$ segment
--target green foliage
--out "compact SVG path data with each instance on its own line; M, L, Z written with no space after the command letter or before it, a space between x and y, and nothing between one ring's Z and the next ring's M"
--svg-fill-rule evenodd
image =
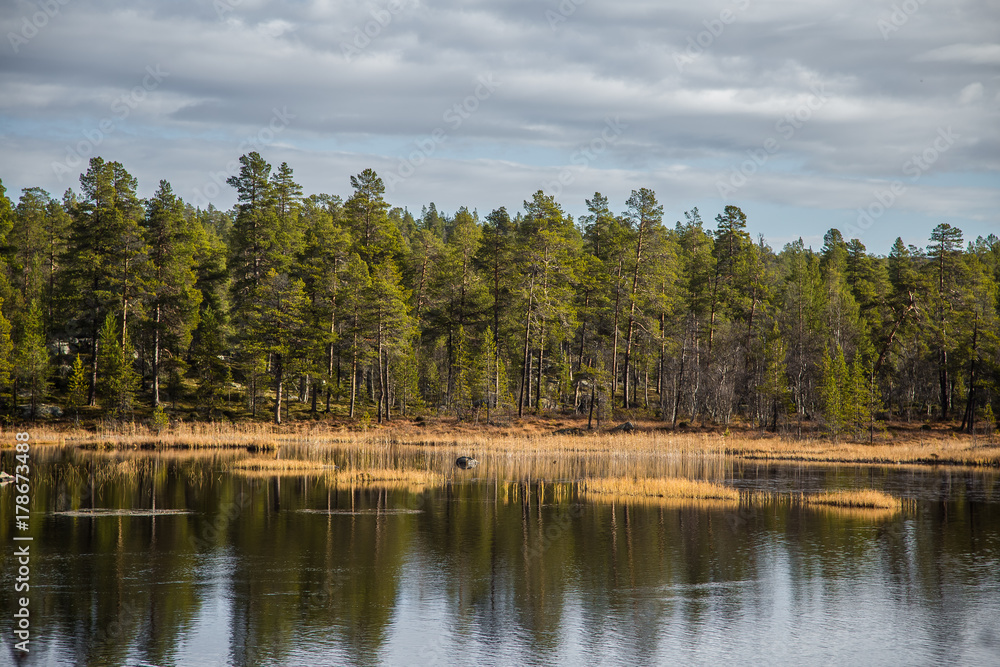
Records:
M150 419L150 428L156 432L161 433L169 427L169 418L162 406L157 405L154 409Z
M850 433L857 439L863 438L865 433L880 427L875 417L882 408L880 389L874 379L874 369L871 361L866 361L861 353L856 354L849 367L845 360L843 350L838 347L836 356L831 358L825 350L821 366L823 413L824 420L831 434L837 437Z
M12 372L14 368L14 363L13 354L14 346L11 334L12 330L10 322L4 315L2 309L0 309L0 390L4 389L10 384ZM0 308L4 302L0 299Z
M789 385L786 364L786 347L776 321L771 332L767 339L764 354L764 362L765 366L763 382L758 386L758 392L764 397L766 406L766 414L769 418L769 427L773 430L777 430L779 421L792 406L792 395Z
M0 187L0 386L42 400L51 368L72 365L66 401L73 408L82 403L79 391L96 389L109 416L128 419L141 373L155 405L165 380L171 401L196 401L213 418L241 410L229 402L232 387L245 387L250 416L264 418L259 406L272 399L279 419L286 387L315 410L322 390L330 412L358 416L357 403L383 421L395 410L455 410L467 417L474 408L585 411L610 419L613 407L645 408L647 399L671 422L726 422L734 415L771 428L793 423L801 432L816 416L836 438L873 434L881 417L911 419L920 413L962 418L969 431L987 408L995 411L1000 383L998 303L1000 240L991 235L963 245L961 230L942 224L932 231L926 250L896 241L884 257L831 228L816 251L798 239L777 252L749 233L747 217L737 206L725 206L709 231L696 208L670 229L653 190L640 187L619 203L595 192L576 224L553 197L535 191L519 213L498 207L483 218L470 205L448 213L429 203L418 217L387 202L384 182L371 168L351 177L347 199L325 194L304 195L288 163L273 168L259 153L248 153L230 181L238 201L231 212L187 206L164 180L148 202L138 200L135 180L120 163L91 159L76 194L69 189L59 202L37 187L25 189L15 209ZM348 396L351 405L332 409L329 402Z
M68 405L74 412L76 420L79 420L79 407L85 404L89 381L86 370L79 354L76 354L69 375L67 389L67 401Z
M98 359L98 394L106 414L113 419L123 420L132 416L135 394L138 389L140 377L134 368L135 352L127 335L123 340L115 316L109 312L100 331Z
M194 372L198 383L196 395L199 404L206 409L209 418L213 418L223 404L232 379L230 368L226 356L229 350L226 341L226 333L223 321L210 305L203 312L192 350Z
M49 358L45 343L41 310L37 301L33 301L29 309L24 315L14 355L16 374L22 389L28 391L31 418L35 417L38 404L42 402L48 388Z

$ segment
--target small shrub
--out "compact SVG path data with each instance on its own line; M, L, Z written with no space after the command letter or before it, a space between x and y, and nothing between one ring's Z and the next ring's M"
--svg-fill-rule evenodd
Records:
M158 433L161 433L169 427L169 418L161 406L157 406L153 412L150 421L150 428Z

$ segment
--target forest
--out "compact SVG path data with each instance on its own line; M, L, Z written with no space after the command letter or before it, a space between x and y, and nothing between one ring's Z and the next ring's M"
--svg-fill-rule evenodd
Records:
M641 187L619 204L596 192L586 203L587 213L574 221L554 198L539 189L514 213L502 207L485 214L463 207L449 216L429 203L417 216L386 201L384 182L369 168L350 178L350 195L304 194L287 163L275 169L256 152L241 156L239 173L227 179L239 198L232 211L194 208L162 181L150 199L137 196L137 181L121 164L94 157L75 189L56 199L40 188L25 188L15 205L0 183L0 408L6 420L32 420L58 413L77 420L82 412L115 424L140 419L272 420L340 418L366 422L437 414L495 424L533 414L573 414L592 422L618 418L662 420L667 425L720 424L790 433L823 431L839 438L868 439L890 422L945 423L970 433L981 424L992 430L998 405L1000 240L995 236L966 241L960 229L940 223L922 249L897 240L884 256L831 228L818 251L797 240L776 251L762 237L752 238L742 209L729 205L707 222L696 207L669 225L653 190Z

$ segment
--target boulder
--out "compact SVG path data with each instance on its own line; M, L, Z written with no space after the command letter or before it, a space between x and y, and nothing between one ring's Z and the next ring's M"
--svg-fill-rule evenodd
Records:
M455 466L462 469L468 469L475 468L479 463L476 459L466 456L461 456L456 459Z
M609 428L609 432L623 432L630 433L636 430L635 426L631 421L627 421L610 429Z

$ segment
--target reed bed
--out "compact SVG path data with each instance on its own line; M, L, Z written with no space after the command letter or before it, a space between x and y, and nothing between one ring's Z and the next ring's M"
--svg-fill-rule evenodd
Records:
M42 426L31 428L33 442L75 445L106 449L155 448L255 448L268 451L287 444L305 444L375 450L397 447L430 450L448 448L481 456L489 453L509 455L568 453L589 456L631 457L650 453L731 457L749 460L885 464L952 464L985 467L1000 467L1000 443L939 432L924 434L916 432L899 440L883 440L875 444L837 442L822 438L795 439L748 434L724 435L699 433L679 433L651 427L632 433L585 430L576 434L555 434L537 430L546 427L540 422L506 428L480 427L448 423L419 427L401 422L385 427L357 430L322 422L302 422L281 426L259 423L178 423L161 432L140 424L127 424L90 431Z
M682 478L611 478L587 480L580 485L581 493L588 496L610 496L618 498L657 498L687 500L720 500L738 502L740 498L738 490L718 483Z
M341 469L330 463L314 460L252 457L236 461L227 467L232 471L244 477L259 478L271 478L277 476L298 476L321 477L332 485L371 486L386 488L399 488L419 491L429 487L442 485L445 481L445 474L433 471L387 467Z
M872 464L920 464L927 465L950 464L983 467L1000 467L1000 445L975 440L969 437L937 438L926 438L917 437L895 442L881 442L873 444L838 442L823 439L801 440L792 440L780 438L756 438L739 436L725 438L725 451L728 455L749 460L849 463Z
M829 491L802 496L802 502L807 505L818 505L844 508L890 510L899 511L902 507L902 501L898 498L874 489L864 489L860 490L838 491Z

